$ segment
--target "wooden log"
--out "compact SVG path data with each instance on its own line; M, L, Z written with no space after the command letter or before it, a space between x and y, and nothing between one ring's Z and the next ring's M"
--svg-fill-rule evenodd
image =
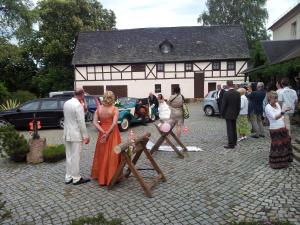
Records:
M113 149L115 153L119 154L123 151L126 151L131 144L132 146L132 143L127 142L123 143L122 143L114 147L116 148ZM145 139L150 139L148 138L152 135L148 132L147 133L141 136L139 136L135 139L135 143L138 143L144 140Z

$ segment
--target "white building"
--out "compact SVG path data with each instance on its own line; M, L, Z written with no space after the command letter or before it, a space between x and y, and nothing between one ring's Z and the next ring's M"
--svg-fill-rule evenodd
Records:
M192 27L148 28L91 32L83 32L79 34L72 63L75 69L75 87L83 87L89 94L102 95L105 90L112 90L117 96L140 97L147 97L150 92L161 93L168 98L171 94L172 86L179 85L185 98L203 98L208 91L215 90L218 84L225 85L227 80L232 80L236 83L242 83L245 78L241 71L246 70L249 57L249 52L243 28L239 26L194 26Z
M273 40L287 40L300 39L300 1L299 3L284 15L275 22L269 29L272 30L273 34Z

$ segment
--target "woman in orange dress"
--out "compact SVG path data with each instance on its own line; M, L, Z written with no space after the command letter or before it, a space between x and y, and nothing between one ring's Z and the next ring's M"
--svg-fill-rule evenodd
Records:
M104 186L108 186L111 180L115 173L120 162L120 155L115 153L113 150L115 146L121 144L121 139L119 131L117 124L119 114L118 109L114 106L115 98L113 92L107 91L104 95L103 104L98 106L96 111L94 114L93 123L99 132L98 139L96 145L93 162L91 177L98 180L99 185Z

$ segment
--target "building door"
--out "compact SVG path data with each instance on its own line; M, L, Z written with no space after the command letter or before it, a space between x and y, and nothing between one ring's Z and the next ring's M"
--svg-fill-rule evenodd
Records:
M92 95L103 95L104 93L104 86L83 86L84 91L89 94Z
M204 73L195 72L194 75L194 98L204 98Z
M208 83L208 92L215 90L216 90L216 82L210 82L212 83Z
M128 97L127 85L107 85L106 88L107 91L112 91L115 95L117 97Z

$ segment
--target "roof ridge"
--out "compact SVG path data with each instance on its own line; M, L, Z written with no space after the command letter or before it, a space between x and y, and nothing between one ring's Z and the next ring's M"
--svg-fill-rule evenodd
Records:
M119 29L106 30L88 31L83 31L79 32L80 34L85 33L89 33L106 32L118 32L125 31L140 30L161 29L170 29L174 28L178 29L183 28L205 28L222 27L244 27L241 25L237 24L233 24L231 25L214 25L202 26L198 25L192 26L183 26L165 27L147 27L137 28Z

